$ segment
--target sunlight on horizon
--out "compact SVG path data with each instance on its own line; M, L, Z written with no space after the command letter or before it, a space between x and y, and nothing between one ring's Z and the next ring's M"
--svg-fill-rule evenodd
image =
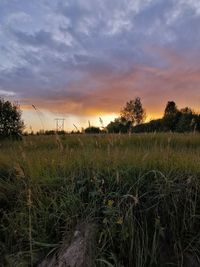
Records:
M101 118L103 122L103 126L105 127L112 121L120 116L120 114L115 112L107 114L103 113L102 116L100 112L98 112L98 115L90 115L78 116L71 114L58 114L54 113L44 110L38 110L38 111L27 109L22 110L22 116L25 123L25 130L28 132L34 131L35 132L42 130L55 130L56 128L55 118L64 118L65 120L65 131L76 131L75 125L81 132L82 127L83 128L87 128L90 124L91 126L100 127L102 126L100 121L100 117ZM162 113L152 113L148 115L147 114L146 122L151 121L149 120L156 119L162 117Z
M82 128L86 128L90 125L93 126L100 127L102 126L100 121L100 117L101 118L103 122L103 126L105 127L110 123L108 122L112 121L120 115L116 113L104 114L102 114L90 116L76 116L72 114L64 114L66 115L53 113L45 110L36 111L32 110L29 110L25 109L27 110L23 110L22 109L23 113L22 117L25 123L25 130L28 132L34 131L35 132L42 130L55 130L56 128L56 124L55 119L58 118L64 118L65 120L65 131L76 131L76 126L80 132Z

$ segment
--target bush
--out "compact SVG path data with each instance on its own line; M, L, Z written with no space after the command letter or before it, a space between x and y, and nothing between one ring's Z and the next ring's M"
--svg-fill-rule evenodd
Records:
M99 134L101 131L99 127L96 127L92 126L90 127L89 127L85 129L85 133L90 134Z

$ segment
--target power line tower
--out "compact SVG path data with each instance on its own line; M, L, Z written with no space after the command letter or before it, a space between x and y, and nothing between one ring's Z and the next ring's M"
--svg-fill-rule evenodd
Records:
M56 125L56 132L64 131L64 127L65 119L63 118L57 118L55 119Z

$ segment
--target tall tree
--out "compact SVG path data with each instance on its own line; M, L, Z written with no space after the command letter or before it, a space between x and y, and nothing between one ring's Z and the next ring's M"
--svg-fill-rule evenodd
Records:
M175 102L173 101L168 101L168 102L165 109L163 119L163 126L165 131L174 131L176 128L177 123L181 115L181 114L177 107Z
M0 98L0 136L1 138L8 137L14 137L18 138L21 136L24 126L24 124L21 118L22 113L18 104L13 104L9 101L3 101L5 100Z
M172 115L176 115L178 111L178 109L175 102L173 101L168 101L168 102L165 109L164 113L164 117L170 116Z
M133 125L137 125L143 123L146 117L146 113L142 105L141 100L139 97L134 98L136 99L131 100L125 104L127 105L122 109L121 114L121 118L125 119L126 121L131 123L132 127Z

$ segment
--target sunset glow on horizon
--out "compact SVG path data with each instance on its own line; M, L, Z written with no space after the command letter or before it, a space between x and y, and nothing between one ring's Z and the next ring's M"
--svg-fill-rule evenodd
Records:
M103 119L105 125L119 116L121 109L127 101L139 96L147 113L147 120L158 118L162 116L167 101L174 100L179 108L188 106L199 112L200 108L200 63L199 59L200 43L200 2L196 0L104 0L100 1L90 0L58 0L54 1L40 0L31 1L21 0L10 1L0 0L0 97L19 102L23 111L23 117L28 131L32 129L36 131L42 129L49 130L55 128L55 117L62 117L66 119L65 128L69 131L74 129L74 123L80 129L88 126L88 121L95 126L100 126L99 116ZM36 106L38 111L34 110L32 105Z

